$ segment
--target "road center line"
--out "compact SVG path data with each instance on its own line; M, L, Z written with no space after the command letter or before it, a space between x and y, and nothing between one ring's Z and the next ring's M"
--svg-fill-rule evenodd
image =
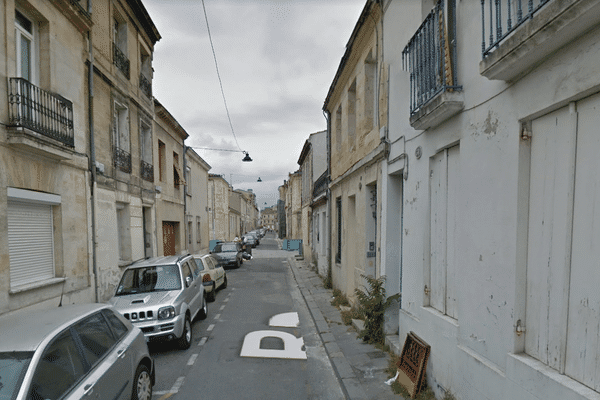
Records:
M226 305L222 305L219 310L221 311L224 310L225 306Z
M197 359L198 355L199 354L192 354L189 359L187 363L188 366L190 366L194 364L196 359Z
M207 341L208 337L202 337L198 344L198 346L203 346Z
M208 326L207 331L212 331L214 329L215 325L216 324L212 324Z
M214 317L214 319L219 319L221 315L222 314L216 314Z

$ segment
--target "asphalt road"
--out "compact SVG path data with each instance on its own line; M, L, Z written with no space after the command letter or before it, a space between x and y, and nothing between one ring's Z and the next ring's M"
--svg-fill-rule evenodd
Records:
M150 350L155 360L157 381L154 387L153 399L344 399L343 394L301 294L286 260L286 252L278 250L274 235L270 234L265 237L254 251L252 260L248 260L238 269L227 269L228 287L219 291L214 302L209 304L208 317L202 321L195 321L193 325L193 342L191 348L185 351L177 350L173 344L151 344ZM303 340L307 359L287 359L268 357L240 357L245 335L256 331L285 332ZM298 327L269 327L269 321L274 315L297 311L299 320ZM269 337L261 342L260 349L283 350L284 345L280 339Z

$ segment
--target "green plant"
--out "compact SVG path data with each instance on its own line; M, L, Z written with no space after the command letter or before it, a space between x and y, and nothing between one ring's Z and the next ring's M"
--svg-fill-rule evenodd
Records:
M334 299L331 301L331 305L332 305L339 308L340 305L346 306L350 306L350 304L346 296L338 289L334 289L333 291L333 295Z
M351 325L352 323L352 319L362 319L365 317L364 316L360 310L354 307L349 311L343 311L340 313L342 318L342 322L346 325Z
M327 289L331 289L333 288L332 279L332 274L331 261L329 258L328 263L328 265L327 274L323 281L324 287Z
M354 290L365 318L365 328L358 336L368 343L385 343L385 338L383 326L384 324L384 312L390 305L400 297L400 293L387 298L384 285L386 277L384 276L377 278L361 274L361 277L365 279L369 287L364 291L358 288Z

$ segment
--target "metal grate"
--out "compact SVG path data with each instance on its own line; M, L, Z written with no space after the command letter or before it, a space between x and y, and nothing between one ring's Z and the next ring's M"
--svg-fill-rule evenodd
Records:
M9 107L9 117L11 126L26 128L56 140L70 147L74 147L73 103L59 95L46 91L34 85L22 78L10 78Z
M481 0L482 22L482 54L484 59L487 56L508 36L522 24L526 21L533 18L534 14L552 0ZM486 26L486 13L489 17L489 22ZM488 26L489 34L485 31ZM489 35L489 40L486 41Z
M148 98L152 98L152 86L150 80L147 78L141 73L140 72L139 82L139 86L141 90Z
M114 161L115 167L126 173L131 173L131 154L124 150L119 148L115 148L114 155Z
M453 0L448 1L450 14L446 15L444 7L444 0L439 0L402 52L403 68L410 72L410 111L412 115L438 94L444 91L462 90L462 87L457 84L456 64L455 5Z
M155 181L154 180L153 165L149 164L142 160L141 163L141 175L144 180L151 182Z
M116 43L113 42L113 62L116 67L125 75L127 79L130 79L130 62L128 58L122 50L118 47Z

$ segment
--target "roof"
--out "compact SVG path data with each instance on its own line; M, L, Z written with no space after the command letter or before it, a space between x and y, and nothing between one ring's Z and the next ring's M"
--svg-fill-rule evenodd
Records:
M0 352L25 351L35 351L43 341L46 338L60 332L73 323L99 310L111 307L107 304L93 303L84 304L68 305L51 309L33 310L21 310L0 316Z
M153 45L161 39L161 36L141 0L127 0L128 4L129 4L141 25L153 44Z
M189 136L187 132L177 121L167 109L154 97L155 114L159 117L175 132L184 140L188 138Z
M167 265L171 265L175 264L182 259L190 255L185 253L185 255L173 256L163 256L153 257L137 261L132 264L127 267L129 268L137 268L146 266Z

